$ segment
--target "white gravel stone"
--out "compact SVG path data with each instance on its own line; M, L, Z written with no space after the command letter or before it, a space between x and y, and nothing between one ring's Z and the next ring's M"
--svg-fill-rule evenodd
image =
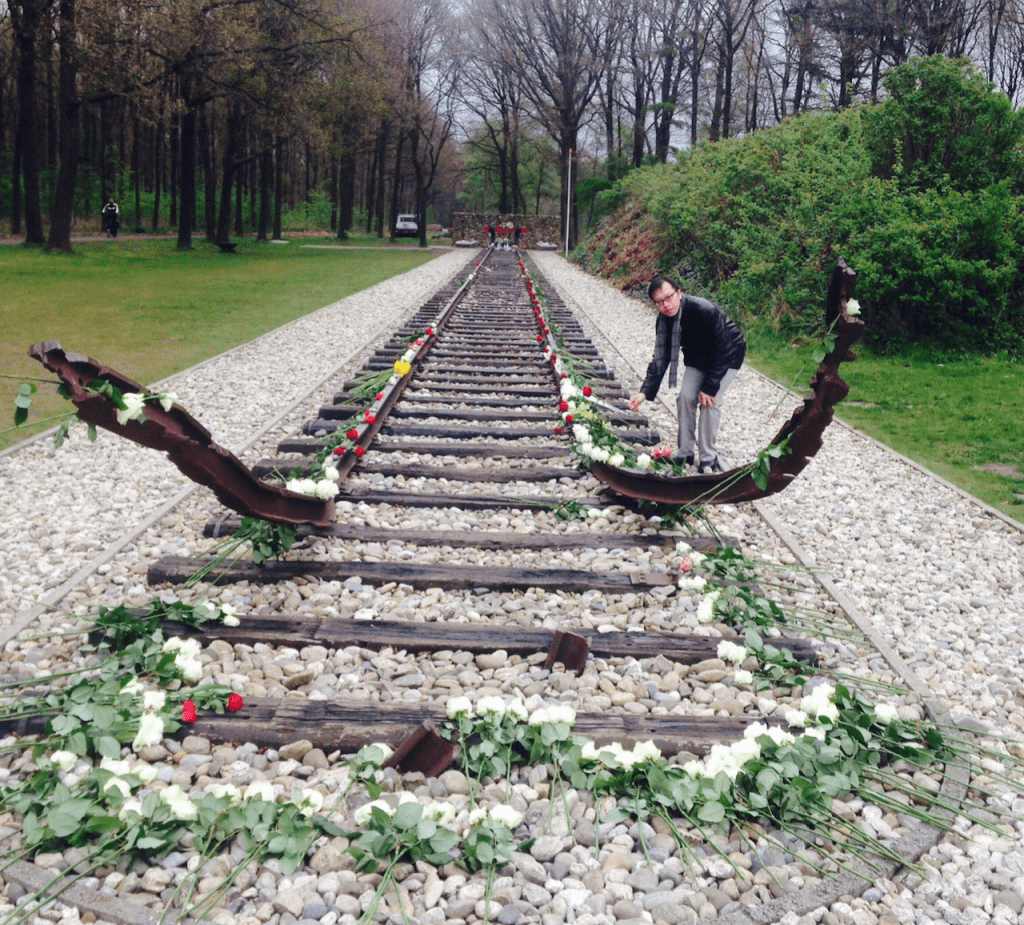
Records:
M781 523L800 549L930 686L932 695L966 722L1019 735L1023 723L1020 613L1024 612L1024 537L1021 528L838 422L815 460L786 491L757 505L721 508L711 515L722 534L740 536L749 551L784 563L797 561L761 513ZM73 611L148 600L147 565L167 554L189 555L207 546L201 527L221 509L206 489L194 490L162 456L103 433L94 445L81 432L55 453L45 438L0 454L0 515L6 531L0 571L0 643L32 616L32 633L76 628ZM530 710L553 698L587 710L689 714L786 711L779 698L731 687L720 659L689 668L663 659L591 659L579 679L541 669L540 658L405 653L218 645L203 651L206 674L262 697L306 696L442 704L453 696L515 696ZM592 846L595 809L570 790L573 840L559 804L551 827L545 827L555 797L545 768L530 768L511 783L509 801L541 827L530 854L518 854L488 913L524 922L655 920L675 908L681 922L730 917L747 901L768 901L777 881L798 886L815 875L775 846L758 846L775 879L757 862L753 883L711 852L695 885L653 830L646 833L654 874L628 826L602 827L597 856ZM297 432L382 338L439 286L464 269L472 253L455 251L185 371L166 384L219 441L251 462L274 453L276 442ZM246 612L303 612L352 618L485 623L497 616L529 626L720 632L696 623L694 602L666 594L627 595L419 591L400 585L377 589L352 580L223 587L211 595ZM1000 838L967 822L922 858L926 876L873 882L871 896L794 918L793 922L1016 922L1024 889L1024 840L1020 827ZM326 907L323 925L356 922L374 886L353 870L342 839L316 844L306 867L287 879L271 864L235 884L230 905L210 914L217 922L254 924ZM198 740L146 749L160 780L202 790L215 782L270 780L286 793L295 785L339 792L333 757L306 746L257 753L250 745L226 749ZM632 392L638 386L651 351L654 311L547 253L532 255ZM611 504L599 520L561 522L549 513L423 511L345 501L337 506L346 522L412 529L653 533L645 519ZM729 393L720 442L730 465L751 459L779 428L799 399L745 367ZM482 913L481 880L449 869L405 871L402 901L422 922ZM349 544L344 551L318 540L295 550L296 557L508 564L500 554L418 549L399 541ZM629 551L593 549L560 557L528 552L514 560L517 565L652 569L676 568L673 551L654 545ZM72 644L13 640L0 648L22 676L85 662ZM159 890L183 878L189 856L182 854L148 870L129 872L110 886L126 897ZM898 675L870 648L848 641L829 657L845 670L891 681ZM465 775L453 770L422 786L424 794L452 799L466 819L469 787ZM589 477L542 485L520 482L509 493L583 497L600 487ZM900 819L875 807L846 803L847 811L881 837L900 834ZM790 602L838 609L811 576L796 575ZM644 407L669 441L675 433L672 395ZM394 480L410 490L445 490L443 480ZM923 715L913 695L897 706L905 719ZM748 868L754 855L738 842L727 849ZM298 406L262 437L254 434L297 401ZM38 616L36 601L51 601L66 609ZM233 866L225 859L222 870L207 869L208 887ZM393 889L386 907L400 918ZM495 486L479 483L471 492L492 493Z

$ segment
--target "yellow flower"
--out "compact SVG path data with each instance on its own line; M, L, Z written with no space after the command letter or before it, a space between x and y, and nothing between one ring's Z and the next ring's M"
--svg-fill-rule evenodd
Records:
M394 362L394 371L400 376L404 376L411 368L410 363L400 359Z

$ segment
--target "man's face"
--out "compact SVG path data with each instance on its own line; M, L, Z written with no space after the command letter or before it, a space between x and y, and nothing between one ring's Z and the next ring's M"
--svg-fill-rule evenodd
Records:
M680 302L680 294L669 282L663 282L652 294L652 299L661 313L670 317L676 314L679 308Z

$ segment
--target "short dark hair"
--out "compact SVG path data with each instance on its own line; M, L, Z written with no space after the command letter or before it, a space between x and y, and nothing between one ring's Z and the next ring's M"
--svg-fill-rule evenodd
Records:
M670 275L658 273L650 281L647 292L649 298L653 298L653 293L664 284L669 284L675 291L680 291L682 288L678 281Z

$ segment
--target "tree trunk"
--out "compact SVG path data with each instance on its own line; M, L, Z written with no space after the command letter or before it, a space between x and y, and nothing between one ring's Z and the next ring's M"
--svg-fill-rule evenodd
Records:
M153 193L152 230L155 234L159 229L160 201L163 184L163 169L161 157L164 145L164 123L161 115L157 122L154 133L152 169L153 173Z
M383 122L378 138L377 179L376 207L377 211L376 235L379 239L384 237L383 231L385 207L385 168L388 139L390 132L390 123Z
M259 159L259 204L258 227L256 241L265 243L268 239L269 214L270 206L270 191L273 169L273 161L270 138L266 138L263 142L263 147Z
M282 215L284 172L284 160L286 139L278 139L275 144L274 183L275 200L274 205L273 239L279 241L282 237Z
M228 103L228 107L222 163L222 171L219 208L215 241L220 242L228 242L230 235L232 212L232 197L235 165L237 158L238 140L241 118L240 105L234 100Z
M180 202L177 246L179 250L192 250L192 233L195 220L196 202L196 138L197 112L195 108L189 106L182 115L180 122Z
M389 236L392 244L395 240L395 225L398 212L398 202L400 183L402 156L405 138L405 132L400 132L397 141L391 195L391 206L389 222Z
M73 213L78 160L78 145L79 141L78 120L79 104L76 85L77 66L75 42L75 0L59 0L59 130L60 146L59 169L56 186L49 241L50 249L71 253L70 231Z
M21 234L22 200L21 195L21 142L20 135L15 131L13 141L11 180L11 234L17 236Z
M36 88L37 40L41 18L40 5L33 0L23 0L10 6L13 31L18 54L16 79L17 83L18 109L17 135L21 148L21 171L23 183L26 244L45 244L40 206L38 132L36 124Z
M214 164L214 134L211 128L206 104L199 112L199 146L204 182L204 209L205 231L206 240L211 243L217 240L216 233L216 174Z
M134 226L135 231L142 232L141 201L141 144L142 126L136 109L132 117L133 131L133 138L131 160L131 167L133 179L135 221Z

